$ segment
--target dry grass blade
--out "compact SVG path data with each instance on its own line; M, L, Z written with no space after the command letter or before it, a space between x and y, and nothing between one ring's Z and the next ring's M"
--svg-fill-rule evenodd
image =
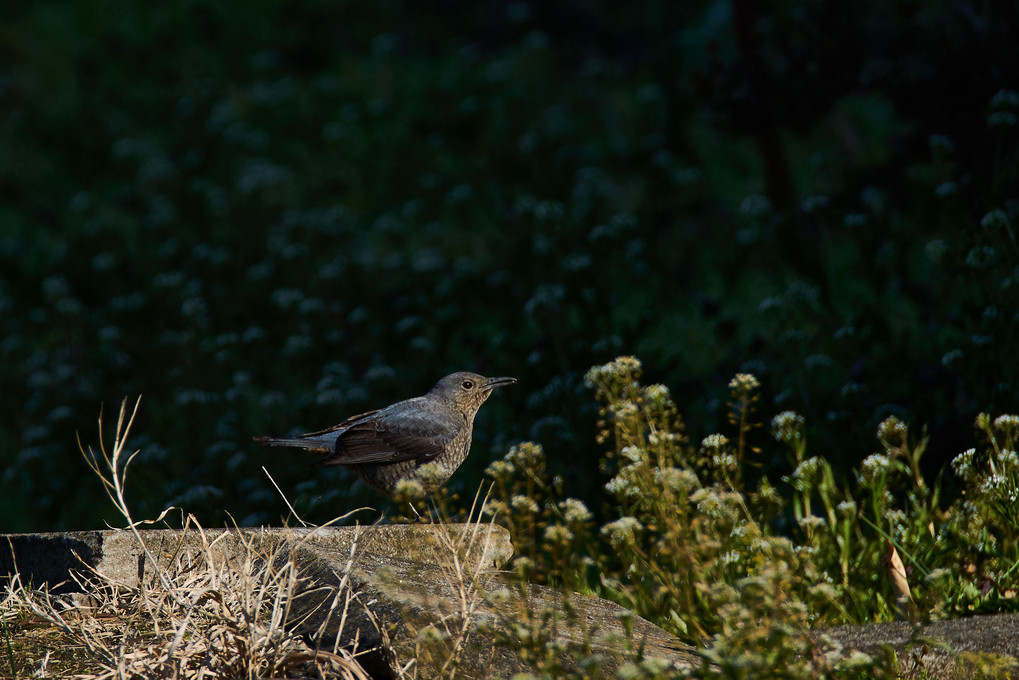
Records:
M895 604L897 613L900 617L912 620L916 618L916 607L912 597L905 567L894 544L889 540L885 540L889 551L888 560L889 574L893 592L895 596Z
M74 669L75 677L92 680L120 678L178 678L182 680L254 678L305 678L369 680L350 650L336 648L328 652L308 645L293 629L291 602L309 587L297 573L293 552L297 547L277 539L264 540L258 531L232 529L212 538L191 515L186 517L176 548L155 558L145 541L126 503L124 491L128 468L138 452L125 456L125 442L139 407L137 400L128 418L126 399L121 406L112 450L81 447L84 458L100 480L146 557L150 578L140 578L138 583L123 583L98 571L86 569L73 576L84 595L67 597L25 587L16 575L8 585L4 610L34 616L59 630L72 645L86 649L90 661ZM337 587L333 607L346 609L350 596Z
M490 551L493 540L494 522L485 523L480 520L489 496L481 497L482 489L478 489L464 524L451 524L445 516L441 502L432 506L428 525L432 531L428 534L433 553L431 562L439 567L444 589L452 594L453 609L429 624L418 627L411 623L415 618L412 614L405 621L413 638L414 654L402 666L395 668L397 677L405 679L430 678L434 677L453 678L457 677L472 639L479 626L481 610L485 604L484 573L489 567L482 557Z
M120 408L114 440L112 455L108 454L102 439L102 416L99 420L100 442L99 446L105 468L100 463L93 447L83 448L79 437L79 449L95 475L101 480L108 495L120 513L127 521L129 530L134 534L145 555L169 595L174 597L172 588L158 568L158 564L139 534L137 527L139 523L134 522L124 496L124 487L127 477L127 469L140 451L136 450L123 461L123 455L127 437L133 424L141 399L140 395L135 403L126 427L124 422L127 404L127 398L123 400Z

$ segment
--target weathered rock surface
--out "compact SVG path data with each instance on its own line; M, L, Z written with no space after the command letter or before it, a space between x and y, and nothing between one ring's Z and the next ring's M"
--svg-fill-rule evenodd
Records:
M0 534L0 577L18 572L37 583L46 582L52 585L67 581L70 569L80 566L81 562L125 583L136 584L143 568L142 550L134 534L126 530L95 530L87 531L26 534ZM226 552L237 551L241 539L252 540L264 547L267 553L272 546L283 544L329 547L336 554L348 553L356 542L358 552L397 556L412 561L433 561L434 541L427 538L436 528L424 525L386 525L370 527L279 528L203 529L207 540ZM199 531L141 530L140 535L156 559L166 559L181 551L194 553L203 549L203 541ZM485 566L500 567L513 555L513 549L507 532L495 530L489 537L482 552L474 551L474 559ZM463 543L466 525L448 525L448 532Z
M818 635L825 634L840 643L844 649L857 649L879 658L886 648L894 651L902 674L915 671L917 677L952 679L973 677L978 660L996 666L998 675L989 672L986 677L1019 677L1019 614L996 614L946 620L923 625L914 625L905 621L878 623L860 626L843 626L818 631Z
M207 545L225 557L242 556L245 542L275 560L293 560L304 580L294 611L300 633L318 634L323 650L334 643L367 651L360 659L375 678L394 678L397 666L413 659L420 666L418 677L449 675L450 668L429 668L430 662L444 663L454 647L458 678L506 677L532 668L523 657L532 652L499 643L509 628L542 623L553 635L535 647L551 650L547 659L566 668L575 667L579 656L611 668L640 648L645 657L656 657L678 667L694 662L689 648L661 628L608 601L534 585L524 588L500 571L514 553L507 532L499 527L468 525L391 525L355 528L210 530L203 533L158 530L140 532L153 556L165 566L181 553L199 554ZM827 636L844 647L880 656L888 649L894 650L900 672L932 678L969 678L977 664L990 662L1019 673L1019 614L1002 614L944 621L917 627L905 622L840 627L817 631L816 637ZM0 578L19 572L23 581L71 592L78 586L68 577L82 562L117 581L134 586L152 570L132 532L119 530L0 536Z
M304 581L294 612L302 633L321 633L322 649L330 648L339 635L339 645L369 651L359 659L375 678L395 677L397 665L414 658L422 666L446 661L453 648L458 678L506 677L531 668L519 651L498 643L507 627L555 620L552 639L546 641L555 661L565 668L576 667L576 658L598 659L609 668L634 655L631 649L642 648L644 657L658 657L678 666L689 662L687 647L661 628L606 600L532 585L523 590L498 571L513 554L507 531L500 527L469 525L392 525L355 528L295 529L250 529L205 531L205 543L196 531L147 530L139 533L157 561L170 564L175 555L204 550L206 545L226 556L242 555L245 540L278 560L294 560ZM59 584L66 593L74 588L68 574L79 565L77 557L107 577L134 586L151 570L134 535L127 531L92 531L68 533L0 536L0 576L21 572L23 582ZM430 671L423 668L418 677L426 677Z

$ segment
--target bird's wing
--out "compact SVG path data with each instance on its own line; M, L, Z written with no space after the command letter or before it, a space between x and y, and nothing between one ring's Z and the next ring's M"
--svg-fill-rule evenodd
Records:
M351 424L337 438L335 452L320 461L317 465L383 464L414 460L424 463L436 458L454 438L458 430L455 420L407 402L402 402L385 409L370 417L361 419Z
M352 416L332 427L319 431L297 435L293 437L255 437L254 440L262 445L284 447L301 448L313 452L325 455L330 455L336 452L336 442L343 432L361 420L368 419L378 414L380 410L373 410L358 415Z
M361 414L350 417L338 424L320 431L298 435L297 438L302 439L321 439L330 438L327 436L350 427L361 420L370 418L381 412L381 409L376 409Z

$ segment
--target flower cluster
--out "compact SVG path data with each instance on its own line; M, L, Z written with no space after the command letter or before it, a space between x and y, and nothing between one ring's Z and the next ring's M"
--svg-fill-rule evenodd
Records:
M605 489L621 500L635 498L641 496L641 486L639 472L635 467L627 465L621 468L617 474L605 484Z
M803 461L797 465L789 479L793 486L800 491L806 491L816 486L817 482L820 477L822 466L822 462L820 458L816 457L812 457Z
M574 498L567 498L558 504L559 509L565 522L570 525L583 523L592 519L592 514L585 504L581 500Z
M877 483L887 475L891 468L891 459L886 454L873 454L862 460L859 476L860 483L865 488L874 488Z
M759 388L760 384L756 377L752 374L748 373L739 373L729 383L729 388L734 391L744 393L749 393Z
M634 517L630 516L625 516L603 526L601 530L602 534L606 536L611 543L617 547L626 544L632 543L636 537L644 528L640 521Z
M896 416L890 416L879 424L877 432L877 436L879 440L885 447L886 451L890 454L894 451L904 448L907 444L908 429L907 425Z
M805 425L805 418L794 411L788 410L780 413L773 418L771 422L771 427L772 433L776 440L788 444L792 444L799 441L803 438L803 432Z
M574 536L573 532L568 527L557 524L546 527L544 534L545 541L552 544L568 544L573 540Z
M701 443L702 449L707 450L716 449L714 450L719 450L725 447L728 443L728 438L720 434L712 434L704 438Z
M513 510L524 513L537 514L540 509L537 503L530 497L522 495L516 495L511 498L510 505Z
M993 422L994 429L1000 432L1006 439L1006 441L1015 441L1019 432L1019 416L1011 414L1004 414L996 418Z
M954 471L962 480L967 481L971 480L976 473L973 466L976 450L975 448L971 448L956 456L952 461L951 465Z
M494 479L508 479L512 476L516 469L512 462L504 459L494 461L488 465L485 471L486 475Z
M544 463L544 453L541 445L531 442L525 442L512 447L504 458L505 462L525 470L533 468Z
M622 380L629 382L639 378L642 370L641 362L636 357L630 356L622 356L611 362L590 368L584 377L585 385L590 388L595 388Z
M700 481L696 474L687 469L669 466L664 468L654 470L655 480L655 484L662 488L668 489L682 495L688 494L700 487Z
M669 389L665 385L657 384L653 384L643 388L643 396L649 401L661 404L671 404L671 397Z
M397 482L394 489L394 499L401 502L413 502L423 499L427 493L421 482L416 479L408 478L404 478Z

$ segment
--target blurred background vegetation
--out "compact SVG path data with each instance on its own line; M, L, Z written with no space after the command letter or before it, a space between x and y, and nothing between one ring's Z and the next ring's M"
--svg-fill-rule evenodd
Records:
M280 522L288 511L260 468L265 465L305 518L320 522L378 498L343 470L308 471L299 453L256 448L250 436L321 429L349 415L422 393L451 369L515 376L521 383L496 395L480 413L473 454L452 484L472 493L488 463L522 438L542 443L551 469L569 479L570 492L599 508L606 478L597 471L596 401L582 379L589 367L626 353L641 357L649 381L668 383L694 440L719 428L726 416L727 381L738 370L760 379L762 418L789 408L805 415L810 445L844 475L873 449L876 425L890 414L929 428L931 470L970 445L977 411L1016 412L1019 194L1019 8L1012 2L869 0L848 4L794 1L582 2L161 2L39 0L0 10L0 530L25 531L90 528L117 518L78 455L76 439L96 444L101 405L108 439L121 398L144 394L131 445L142 452L129 477L129 500L140 517L178 504L210 524ZM779 454L754 465L785 470Z

